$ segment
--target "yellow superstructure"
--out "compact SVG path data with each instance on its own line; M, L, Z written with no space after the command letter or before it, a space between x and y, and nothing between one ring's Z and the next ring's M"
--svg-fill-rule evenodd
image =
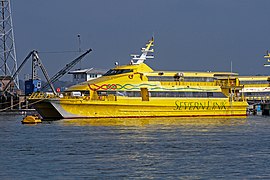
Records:
M239 76L239 81L242 86L243 84L243 89L241 90L244 94L247 100L252 101L270 100L270 77L268 76Z
M148 58L152 58L147 54L152 52L153 38L146 46L146 48L142 48L142 53L139 57L135 54L129 65L117 66L111 69L101 77L93 80L81 83L71 87L63 93L52 97L48 95L39 93L34 93L29 99L34 105L37 110L44 119L56 119L71 118L75 119L82 118L132 118L169 117L246 117L246 111L247 103L241 92L242 87L239 83L239 79L237 78L237 74L228 72L196 72L174 71L155 71L143 62Z

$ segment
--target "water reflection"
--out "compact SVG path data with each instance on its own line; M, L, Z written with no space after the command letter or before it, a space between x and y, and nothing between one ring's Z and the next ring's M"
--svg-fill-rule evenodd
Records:
M94 119L63 119L58 121L59 124L70 126L138 126L140 127L152 125L181 126L236 126L245 124L248 120L244 118L238 118L230 119L232 118L227 119L223 118L170 118L166 117L167 118L133 118L117 119L119 118L113 119L102 118Z
M270 127L269 117L251 116L245 119L227 119L173 118L145 119L86 119L51 121L46 121L34 127L21 125L22 116L10 117L1 116L0 121L0 145L1 179L257 179L270 179L269 171L270 161L269 149Z

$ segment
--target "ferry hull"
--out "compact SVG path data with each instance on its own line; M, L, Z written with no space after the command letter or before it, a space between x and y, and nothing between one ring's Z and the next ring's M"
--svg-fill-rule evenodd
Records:
M65 118L61 115L61 113L58 108L55 108L54 105L55 103L50 102L46 101L42 101L42 102L35 103L33 106L42 117L49 120L57 120Z
M169 99L160 100L156 99L146 102L139 100L135 100L127 102L127 100L111 101L99 101L71 100L53 99L55 100L45 100L41 103L35 104L35 107L40 114L44 119L67 119L90 118L145 118L168 117L212 117L216 118L229 117L246 117L246 111L247 103L242 101L234 102L228 102L228 100L216 99L206 99L202 100L194 99L175 99L167 100Z

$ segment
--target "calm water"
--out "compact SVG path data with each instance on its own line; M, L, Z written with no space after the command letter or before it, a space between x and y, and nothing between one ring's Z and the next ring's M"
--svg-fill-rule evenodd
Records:
M46 123L30 126L21 124L22 116L1 116L0 121L0 179L99 179L165 179L239 179L253 179L257 178L270 179L270 117L252 116L245 120L236 119L228 120L194 120L190 124L186 119L183 124L175 119L163 124L147 120L137 121L132 124L128 124L122 121L111 124L92 122L84 123L62 121Z

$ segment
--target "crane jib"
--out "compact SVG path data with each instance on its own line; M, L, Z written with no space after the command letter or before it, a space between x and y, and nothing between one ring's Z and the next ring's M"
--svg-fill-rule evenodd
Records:
M49 86L51 87L51 88L55 95L56 93L56 92L54 88L52 83L53 83L59 79L64 75L74 66L85 56L93 50L91 49L89 49L81 55L68 64L62 69L58 72L51 78L49 79L48 73L47 72L38 55L38 52L35 50L31 51L26 57L21 64L17 70L11 77L9 82L7 84L3 90L3 92L4 94L7 90L9 86L16 76L18 75L22 68L23 67L30 57L32 57L32 61L37 61L38 66L40 67L47 81L47 83L40 89L43 89Z

